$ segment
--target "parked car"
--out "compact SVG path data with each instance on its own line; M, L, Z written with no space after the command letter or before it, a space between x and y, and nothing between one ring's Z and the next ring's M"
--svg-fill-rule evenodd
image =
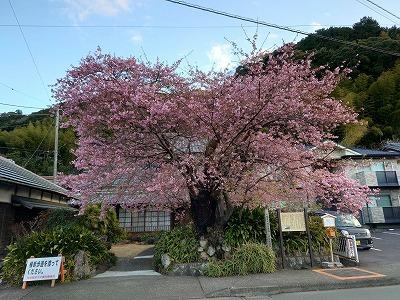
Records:
M373 246L373 242L370 231L369 229L362 227L358 219L352 214L333 211L326 211L322 212L318 212L318 215L328 214L332 215L336 217L335 222L336 227L344 236L353 235L355 236L357 248L361 249L370 250Z

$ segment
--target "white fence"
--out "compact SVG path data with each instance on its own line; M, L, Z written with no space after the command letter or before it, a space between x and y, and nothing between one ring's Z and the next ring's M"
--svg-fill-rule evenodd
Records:
M334 254L354 261L358 263L359 261L358 253L357 251L356 240L354 235L351 235L347 236L340 236L334 239Z

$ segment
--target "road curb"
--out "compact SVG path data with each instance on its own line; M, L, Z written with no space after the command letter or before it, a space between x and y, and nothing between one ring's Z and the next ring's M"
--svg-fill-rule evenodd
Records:
M317 291L354 288L373 287L396 285L400 285L400 279L391 277L387 278L352 281L346 281L326 283L309 283L280 286L266 286L244 287L231 287L209 293L205 296L208 298L221 297L259 296L268 296L285 293Z

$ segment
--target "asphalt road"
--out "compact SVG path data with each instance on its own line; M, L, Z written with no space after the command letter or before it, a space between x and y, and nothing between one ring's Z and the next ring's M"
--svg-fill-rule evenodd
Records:
M336 290L324 291L306 292L276 295L269 298L265 297L264 299L283 300L322 300L320 299L329 300L342 300L346 299L357 300L375 300L379 299L390 300L396 300L400 299L400 286L395 286L378 287L366 288L350 289ZM260 297L256 299L263 299L263 298ZM249 300L252 298L248 298Z
M367 250L359 250L358 253L359 253L360 267L367 267L379 265L387 265L400 264L400 230L398 227L393 230L385 229L381 229L373 231L372 234L374 245L373 249Z

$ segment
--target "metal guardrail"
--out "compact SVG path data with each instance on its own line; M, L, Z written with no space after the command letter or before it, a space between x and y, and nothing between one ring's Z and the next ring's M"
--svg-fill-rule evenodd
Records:
M356 244L356 240L354 235L350 235L348 236L340 236L335 238L334 241L333 249L333 253L341 257L343 257L354 261L358 263L359 261L358 253Z

